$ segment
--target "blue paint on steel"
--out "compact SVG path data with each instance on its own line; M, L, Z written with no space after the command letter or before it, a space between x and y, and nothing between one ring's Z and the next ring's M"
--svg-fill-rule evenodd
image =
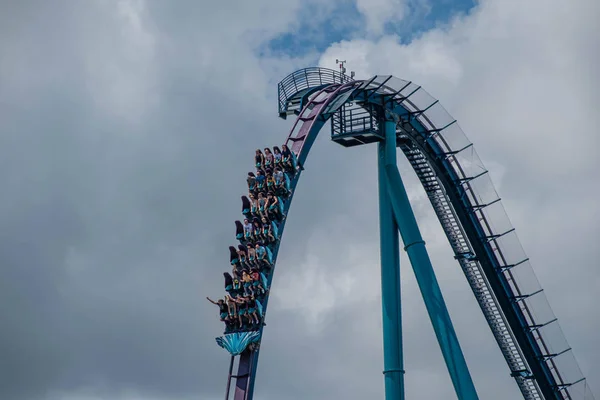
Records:
M472 207L464 196L464 188L457 180L451 165L445 158L443 152L434 141L427 140L428 131L420 123L418 119L410 116L408 122L420 133L414 137L415 145L419 142L419 147L423 146L420 142L422 137L425 141L427 148L422 148L423 152L432 166L447 192L448 199L453 205L479 260L490 283L491 288L495 294L520 347L523 351L534 376L540 385L545 398L557 399L562 397L534 339L527 329L527 324L519 310L507 295L512 293L511 289L506 284L506 278L494 269L499 266L489 244L481 240L481 226L470 211ZM310 148L323 125L332 114L322 112L315 120L310 130L306 134L303 150L298 159L298 164L303 167ZM395 115L410 115L407 110L398 103L385 100L376 95L368 100L373 105L382 105ZM252 366L246 400L252 399L255 374L258 358L258 351L255 351L251 357ZM423 240L415 240L407 243L406 250L412 253L414 249L421 247L425 250ZM363 96L358 88L356 95L348 96L348 101L358 101ZM352 91L362 82L355 82L351 84L346 84L341 87ZM292 189L295 189L300 173L299 171L291 183ZM394 165L393 171L386 171L386 179L395 179L387 176L398 172ZM273 260L274 264L279 247L279 243L275 246ZM291 198L285 202L285 215L289 209ZM331 92L340 85L332 85L324 90ZM340 96L347 92L342 90L332 97ZM394 372L392 368L386 372ZM273 278L271 273L269 281ZM283 229L283 223L279 228ZM262 327L260 332L262 336Z
M562 400L562 394L554 389L558 386L548 366L543 359L543 354L532 333L521 310L516 303L511 301L512 291L504 275L498 272L501 266L496 259L491 246L487 241L481 239L485 234L475 214L469 211L472 207L465 195L465 190L459 182L459 178L455 173L451 164L443 155L444 151L433 141L426 141L431 149L423 152L436 169L437 175L446 189L447 195L454 207L461 223L477 255L484 272L520 348L545 398ZM410 124L425 140L427 130L417 119L411 119ZM408 110L400 105L397 105L389 111L397 115L408 114ZM380 101L377 97L374 101Z
M458 398L462 400L477 400L478 396L476 391L448 312L428 254L399 172L395 163L388 163L385 167L389 193L396 220L409 258L412 266L424 301L439 344Z
M258 342L259 336L259 331L252 331L250 332L239 332L227 334L221 337L218 337L215 339L218 345L226 350L233 356L241 354L250 344Z
M391 139L378 143L378 173L379 195L380 242L383 327L384 374L385 390L385 399L390 400L401 400L405 399L404 386L404 368L403 363L401 309L400 274L399 244L398 227L394 219L392 207L388 193L388 185L386 176L385 167L388 163L396 164L395 123L385 122L386 131Z
M303 168L305 161L313 144L316 139L321 128L325 123L331 114L329 114L322 118L316 118L314 124L312 128L307 134L302 150L302 152L298 157L296 161ZM340 92L336 95L342 95L347 90L354 90L355 82L344 84L340 89Z
M272 252L267 248L270 258L272 269L268 279L268 287L271 287L272 282L275 270L276 262L279 250L281 244L281 240L287 219L286 217L279 225L278 233L279 235L278 240ZM246 397L242 400L253 400L254 387L259 356L259 347L252 352L251 370L252 372L249 377L249 383ZM290 180L290 188L292 193L287 199L283 201L283 215L287 216L290 208L294 193L296 193L296 187L299 181L301 174L301 170L298 170L295 175ZM326 121L315 121L313 129L317 134L320 130ZM269 296L262 302L262 311L263 315L266 314L268 304ZM264 326L259 329L259 338L257 343L261 343ZM295 156L292 152L292 159L295 167L298 164Z

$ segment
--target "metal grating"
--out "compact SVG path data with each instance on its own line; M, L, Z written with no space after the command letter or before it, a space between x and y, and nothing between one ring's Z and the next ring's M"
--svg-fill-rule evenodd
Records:
M534 380L530 378L529 369L498 304L477 261L451 205L436 175L423 153L417 148L404 144L401 148L415 171L422 184L455 253L455 257L458 261L477 300L498 344L523 395L526 400L538 400L543 399Z

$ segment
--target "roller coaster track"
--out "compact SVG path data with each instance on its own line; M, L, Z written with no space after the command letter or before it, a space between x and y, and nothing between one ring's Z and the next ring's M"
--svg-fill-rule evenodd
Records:
M396 145L402 150L423 186L460 265L524 399L595 400L550 308L497 195L487 172L464 133L438 102L416 84L389 76L375 76L369 80L355 81L334 71L320 68L308 68L289 75L279 85L279 116L285 119L287 115L298 115L286 142L294 154L297 171L289 177L292 196L282 200L284 216L288 213L294 191L315 138L325 123L331 118L332 140L344 146L350 146L381 142L384 138L379 126L383 114L396 120ZM234 400L252 400L260 344L264 326L254 333L227 334L216 341L232 354L227 383L226 400L230 394L230 383L235 379ZM279 247L279 241L271 247L273 269L268 278L270 288ZM280 239L285 225L285 219L278 224L278 234ZM239 372L232 374L237 356ZM263 304L264 313L268 302L268 295Z

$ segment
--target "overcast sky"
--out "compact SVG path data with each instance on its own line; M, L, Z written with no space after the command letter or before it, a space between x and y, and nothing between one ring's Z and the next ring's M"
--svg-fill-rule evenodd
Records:
M344 58L360 79L387 73L422 85L456 117L489 169L501 197L591 388L600 396L599 299L600 182L598 171L600 76L600 3L596 0L483 0L479 2L439 0L231 0L227 1L95 0L3 0L0 11L0 400L210 400L223 398L229 357L213 340L222 330L215 307L204 299L222 295L222 272L228 269L228 246L234 243L234 225L255 148L281 144L293 122L277 119L276 83L297 68L316 65L335 68L335 58ZM375 146L345 149L330 142L328 126L312 149L290 213L273 288L256 385L256 400L339 399L375 399L383 397L382 354ZM519 398L518 391L430 206L404 160L401 169L474 380L482 399ZM401 255L407 398L429 399L454 398L454 392L405 254Z

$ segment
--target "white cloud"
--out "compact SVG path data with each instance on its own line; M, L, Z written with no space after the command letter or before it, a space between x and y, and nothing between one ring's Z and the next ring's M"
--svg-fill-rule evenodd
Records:
M95 8L94 12L112 21L118 28L111 32L106 32L105 26L97 25L102 19L95 19L87 28L91 35L81 39L81 46L93 47L95 51L84 51L87 74L87 83L90 95L102 111L110 113L123 120L139 124L161 105L157 86L158 78L156 51L156 40L144 0L121 0L115 3L109 2L101 2L91 3L90 6Z
M392 21L398 21L403 19L407 11L407 4L406 0L356 0L357 9L365 16L367 25L367 30L372 33L377 35L382 33L386 23Z
M31 366L7 365L25 384L11 378L11 390L53 393L51 388L65 388L57 398L176 398L221 396L228 359L213 342L220 329L213 308L203 298L220 292L232 231L231 219L239 218L239 199L253 148L280 142L292 123L276 120L275 87L278 79L317 56L256 58L255 46L298 25L295 19L300 2L247 1L212 3L131 0L91 2L67 15L58 6L0 13L2 35L0 69L2 111L1 181L7 188L0 202L3 226L18 226L15 249L27 242L52 247L51 256L58 254L56 282L47 277L51 257L44 254L30 263L16 264L5 247L2 256L3 295L22 288L12 274L27 271L24 281L48 279L31 290L38 296L47 288L58 288L62 302L46 314L65 321L66 333L54 321L42 331L27 325L30 309L9 317L15 332L42 333L41 339L31 338ZM483 0L474 12L400 46L396 36L381 36L383 25L406 17L404 1L358 1L357 6L367 19L369 38L333 44L320 58L320 65L330 66L342 56L359 77L390 73L422 85L457 117L489 169L552 304L593 387L600 387L596 333L600 326L597 313L591 313L599 283L595 262L600 256L592 238L599 236L597 147L599 89L597 39L598 3L593 1ZM382 392L381 317L375 159L375 146L345 149L330 143L326 127L313 151L295 198L279 260L257 384L257 399L319 398L381 398ZM514 398L516 388L417 181L402 165L402 172L435 268L482 398ZM454 394L405 253L402 262L408 398L452 398ZM63 208L73 211L78 228L62 236L63 220L48 224ZM105 386L82 391L91 376L100 376ZM50 307L51 295L31 308ZM35 251L19 251L18 260L27 260ZM20 337L17 333L6 342L11 349ZM46 215L37 203L53 203ZM61 163L60 148L71 156ZM331 388L328 378L345 383ZM145 135L141 139L124 141L137 133ZM57 349L51 356L36 349ZM52 232L45 237L39 221ZM43 360L53 360L45 371Z
M576 325L600 326L598 317L588 324L585 318L575 320L569 310L585 309L594 295L597 279L583 282L576 276L589 276L589 266L571 265L569 275L572 282L568 284L554 272L563 269L564 262L543 253L550 247L559 244L570 254L581 253L581 258L594 259L599 253L584 243L598 234L597 224L600 206L588 200L599 196L600 180L595 172L598 166L598 133L599 119L595 107L600 80L594 67L598 60L597 43L590 39L600 33L594 21L598 16L598 3L591 1L579 1L575 3L536 1L521 2L488 0L481 2L474 12L453 21L449 25L429 31L406 45L400 44L396 36L384 36L374 40L352 40L334 44L321 56L320 65L328 65L340 54L344 54L349 70L356 70L359 78L388 73L421 85L442 103L458 120L486 165L527 250L529 245L542 246L530 250L533 265L541 280L549 285L546 292L582 365L598 364L598 356L588 354L594 340L582 340L580 335L570 338L568 330L577 331ZM440 255L449 249L438 240L440 232L431 212L419 205L419 195L409 188L417 215L424 213L420 218L422 229L435 265L455 265ZM454 279L443 268L437 270L451 309L457 307L459 280L446 289L443 281ZM597 387L600 378L595 369L589 367L583 371L589 378L592 387ZM467 352L469 339L490 334L485 327L466 334L467 344L462 343ZM552 221L536 216L542 206L552 211ZM565 232L591 232L580 239L565 237ZM566 285L581 294L575 300L567 293ZM476 370L490 368L473 360ZM586 190L576 189L583 184Z

